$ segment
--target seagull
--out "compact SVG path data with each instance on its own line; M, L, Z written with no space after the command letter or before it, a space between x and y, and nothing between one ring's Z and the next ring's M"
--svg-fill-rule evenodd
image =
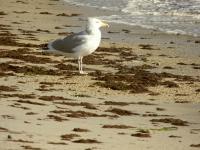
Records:
M52 42L48 43L48 51L51 52L64 55L64 56L78 58L78 63L79 73L82 74L88 74L84 72L82 68L82 61L83 57L88 55L94 52L99 46L101 39L101 34L100 27L108 27L110 26L106 23L98 19L94 18L88 18L88 21L85 30L78 33L73 34L62 39L57 39Z

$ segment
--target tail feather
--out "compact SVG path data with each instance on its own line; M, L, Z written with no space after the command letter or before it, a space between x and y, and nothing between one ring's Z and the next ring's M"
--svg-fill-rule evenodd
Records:
M48 43L43 44L42 49L44 52L52 52L56 51L53 47L52 45L53 41Z
M55 50L52 45L53 41L52 42L41 44L40 47L41 47L43 51Z
M53 44L53 40L52 42L49 42L47 46L48 47L48 51L55 51L55 50L52 45Z
M57 50L53 47L53 43L55 41L49 42L47 45L47 49L43 51L46 52L47 52L60 55L66 55L66 54L58 50Z
M45 48L43 48L43 52L53 53L54 54L63 55L69 57L74 57L72 54L72 56L69 54L63 52L55 49L53 46L53 42L54 42L56 41L52 41L50 42L46 44L45 43Z

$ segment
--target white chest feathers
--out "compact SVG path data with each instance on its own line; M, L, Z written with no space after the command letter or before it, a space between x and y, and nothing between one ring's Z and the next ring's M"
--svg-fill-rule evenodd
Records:
M99 47L101 40L101 33L99 29L97 30L96 31L91 33L87 35L85 40L88 42L85 42L85 43L80 46L82 47L78 47L76 48L81 49L81 51L76 51L79 53L76 55L84 56L88 55L92 53Z

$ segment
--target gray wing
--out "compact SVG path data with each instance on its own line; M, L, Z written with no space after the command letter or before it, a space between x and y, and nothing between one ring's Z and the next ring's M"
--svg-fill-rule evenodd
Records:
M86 41L86 37L87 35L84 31L82 32L68 36L63 39L58 39L52 42L51 44L52 48L54 48L56 50L61 51L67 53L73 53L77 50L75 49L77 46L81 46L80 45L85 43Z

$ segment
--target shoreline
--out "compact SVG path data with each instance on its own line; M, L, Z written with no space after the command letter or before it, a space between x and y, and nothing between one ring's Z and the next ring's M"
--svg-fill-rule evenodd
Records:
M112 20L112 21L110 20L109 22L117 24L122 24L134 27L138 27L149 30L156 30L163 33L167 34L182 35L195 37L200 38L200 35L196 35L199 33L196 34L196 33L191 34L193 33L188 33L188 34L184 31L182 31L178 29L170 30L164 29L163 30L161 26L161 29L153 27L154 26L148 26L147 24L147 26L140 24L142 25L138 25L128 22L124 22L120 20L116 21L118 20ZM90 9L97 10L102 12L106 11L107 12L111 12L111 16L114 15L122 15L127 13L129 12L123 12L123 10L112 10L106 7L105 9L103 6L103 8L95 6L87 6L89 5L84 6L83 4L76 4L76 1L75 4L74 4L70 2L65 2L68 3L70 5L81 7L85 8L85 10ZM107 17L107 15L104 15L99 17L103 18L101 17ZM64 1L66 0L62 0ZM130 15L129 17L131 17Z
M179 35L171 35L156 31L120 24L110 23L111 28L102 30L103 39L100 46L93 54L83 58L84 69L89 75L78 75L77 60L58 55L41 52L45 44L50 41L83 30L86 22L82 19L91 14L95 16L112 12L104 12L91 8L87 8L68 5L62 1L52 0L46 0L38 2L38 0L27 1L23 0L17 1L13 0L7 1L0 0L1 5L0 42L0 103L0 149L11 150L31 149L44 150L61 150L65 149L76 150L120 150L122 146L125 149L158 150L166 148L170 145L171 149L182 150L193 150L200 145L199 140L200 131L199 127L200 95L200 56L199 51L200 47L199 38Z
M112 28L105 30L104 28L102 32L103 40L102 44L103 46L107 45L110 46L110 43L118 43L118 45L128 47L134 47L138 44L153 44L161 44L159 45L164 44L169 47L176 43L177 42L181 41L181 43L177 43L181 45L183 44L183 46L179 48L176 49L178 50L183 49L183 51L180 51L179 54L181 53L185 53L190 56L191 55L195 56L199 55L200 57L200 53L198 49L199 48L199 44L195 44L193 43L198 43L200 39L200 37L196 37L191 35L173 34L167 33L166 32L153 29L143 28L144 27L129 25L130 24L119 23L109 22ZM100 9L87 6L78 6L67 3L69 2L64 2L65 7L72 7L73 9L78 8L80 12L81 11L84 16L92 16L92 17L96 16L98 17L104 15L111 15L118 12L113 11L109 10L102 10ZM185 47L186 47L187 44L187 49L189 45L190 47L190 51L187 51ZM169 39L168 40L167 42L164 38L165 38ZM148 36L153 36L153 39ZM90 15L91 13L95 15ZM106 44L106 41L110 41L108 42ZM106 40L103 39L105 38ZM164 39L163 41L161 40Z

